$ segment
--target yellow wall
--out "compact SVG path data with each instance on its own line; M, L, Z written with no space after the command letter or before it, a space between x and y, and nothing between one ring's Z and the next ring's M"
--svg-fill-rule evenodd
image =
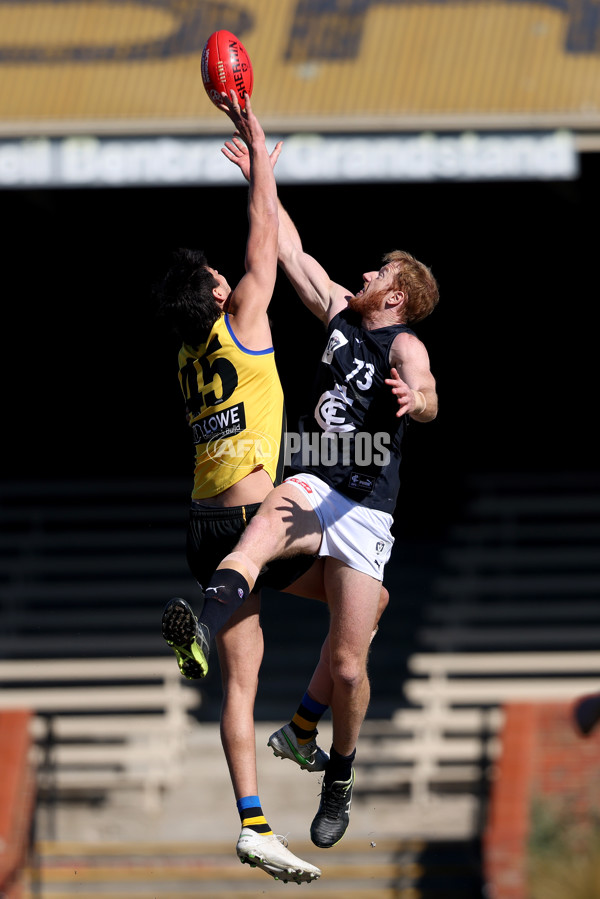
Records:
M254 66L254 105L265 126L282 130L407 130L428 127L555 127L596 128L600 126L600 36L593 31L595 0L571 0L568 13L559 2L427 2L423 0L328 0L241 0L224 3L193 0L22 0L15 2L0 1L0 134L9 135L82 131L124 133L228 132L227 120L207 99L200 76L200 55L207 35L221 26L235 32L248 49Z

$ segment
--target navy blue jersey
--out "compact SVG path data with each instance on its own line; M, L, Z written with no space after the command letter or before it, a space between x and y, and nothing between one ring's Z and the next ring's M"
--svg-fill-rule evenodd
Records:
M395 337L402 332L415 333L405 325L395 325L373 330L363 329L359 314L346 309L333 318L329 325L327 346L318 367L311 400L312 413L301 419L299 433L291 441L291 467L294 472L309 472L316 475L346 496L370 508L393 513L396 504L400 483L401 444L405 426L405 417L397 417L397 399L383 379L390 377L390 348Z

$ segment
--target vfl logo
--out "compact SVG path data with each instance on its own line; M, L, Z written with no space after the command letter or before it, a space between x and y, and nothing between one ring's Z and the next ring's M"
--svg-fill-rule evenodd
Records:
M386 558L374 558L373 561L378 570L381 569L386 560L389 556L389 544L382 540L378 540L375 545L375 551L376 555L384 554Z
M381 554L386 550L387 546L385 542L380 540L376 543L375 547L375 551L377 555ZM373 562L377 569L381 569L383 564L384 560L379 558L374 558Z
M322 357L321 361L326 364L330 365L333 359L333 355L336 350L348 343L347 339L342 332L335 328L331 334L325 350Z

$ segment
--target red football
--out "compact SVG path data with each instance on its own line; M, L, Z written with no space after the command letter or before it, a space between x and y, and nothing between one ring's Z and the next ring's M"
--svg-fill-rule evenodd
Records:
M236 36L227 30L217 30L209 37L203 49L201 64L203 84L208 95L212 102L217 106L222 100L220 95L223 91L229 96L232 89L236 92L239 99L241 110L245 107L243 96L245 92L251 97L253 86L253 68L246 49Z

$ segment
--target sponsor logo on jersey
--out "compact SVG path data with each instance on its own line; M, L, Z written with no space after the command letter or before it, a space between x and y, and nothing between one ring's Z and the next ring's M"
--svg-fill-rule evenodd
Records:
M206 443L237 434L246 429L245 404L241 402L232 406L196 420L192 425L193 440L195 445Z
M258 464L265 464L278 456L280 449L279 442L270 435L246 428L245 404L242 402L199 419L192 424L193 440L196 446L206 445L204 450L215 463L238 469L247 468L250 472Z

